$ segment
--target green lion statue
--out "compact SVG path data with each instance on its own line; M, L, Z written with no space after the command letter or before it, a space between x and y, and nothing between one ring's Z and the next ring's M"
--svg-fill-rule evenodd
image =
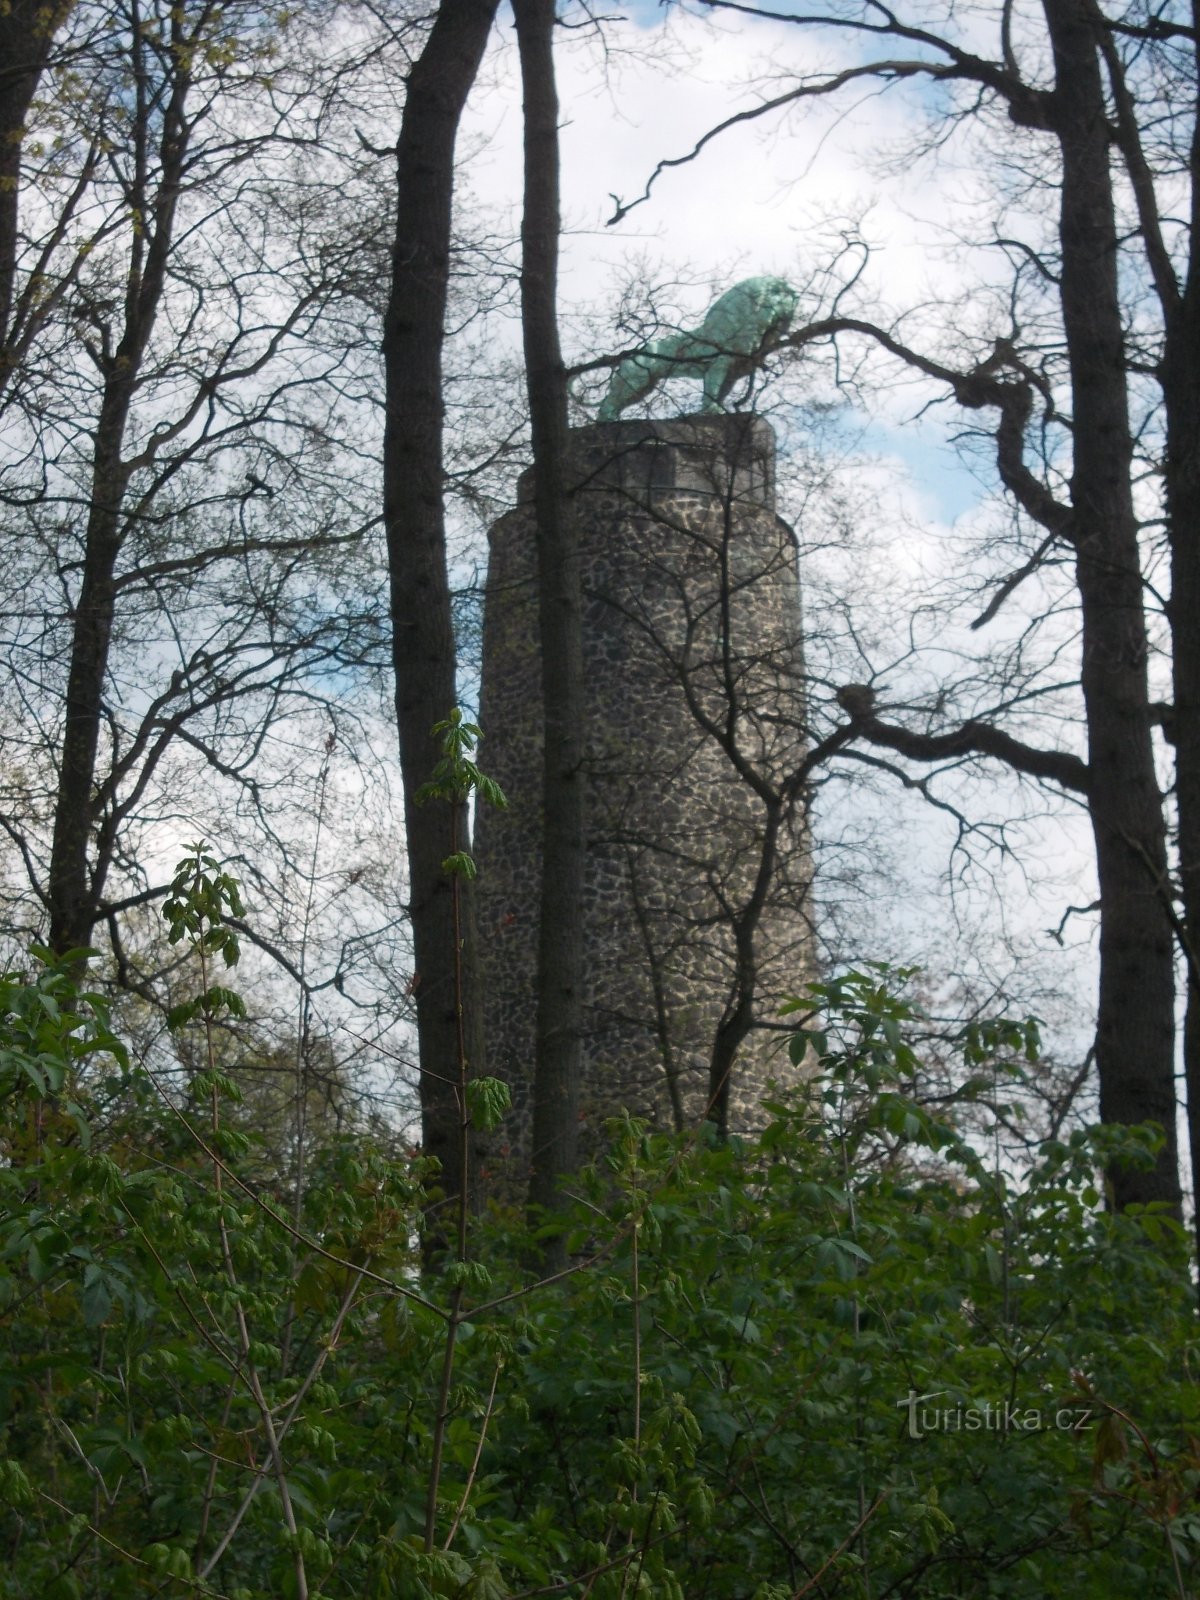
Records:
M651 342L616 366L598 413L598 421L616 420L622 411L647 396L662 380L676 375L702 379L704 412L717 412L735 383L750 374L790 326L799 296L786 281L772 276L753 277L736 285L714 303L699 328L670 335Z

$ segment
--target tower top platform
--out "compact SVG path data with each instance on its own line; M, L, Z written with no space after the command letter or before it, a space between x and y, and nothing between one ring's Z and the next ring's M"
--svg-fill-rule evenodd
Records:
M721 415L700 414L671 420L629 419L588 424L571 430L569 468L573 492L617 491L641 502L661 493L688 492L729 497L775 511L775 436L768 422L748 412ZM535 475L530 468L518 479L517 502L525 505L533 500Z

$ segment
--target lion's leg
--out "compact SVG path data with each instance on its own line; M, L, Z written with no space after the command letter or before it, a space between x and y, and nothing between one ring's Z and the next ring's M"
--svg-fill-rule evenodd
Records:
M641 353L621 362L613 373L608 390L597 414L599 421L616 420L624 409L640 400L652 390L664 375L663 363L647 353Z
M702 410L707 413L724 411L723 401L736 381L735 363L733 357L719 356L708 361L704 371Z

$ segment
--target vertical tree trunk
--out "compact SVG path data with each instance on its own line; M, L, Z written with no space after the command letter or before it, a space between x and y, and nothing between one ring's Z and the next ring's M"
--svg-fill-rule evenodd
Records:
M1200 285L1189 287L1188 305L1170 351L1165 379L1175 391L1168 406L1166 497L1172 569L1170 610L1174 685L1171 736L1175 745L1176 790L1181 927L1187 987L1183 1050L1196 1228L1200 1239L1200 625L1200 429Z
M133 64L135 112L135 164L131 186L136 209L145 223L132 231L120 341L108 362L94 440L81 587L74 611L59 776L56 796L48 892L51 948L60 954L89 944L109 862L104 855L89 869L88 854L95 814L95 773L115 606L114 578L123 540L123 503L130 475L123 454L130 409L165 287L187 141L186 103L191 84L184 62L193 41L186 38L181 12L175 15L171 42L176 66L166 107L159 114L148 84L145 50L134 10L130 45ZM158 175L151 173L156 127Z
M1180 1210L1173 1059L1173 956L1170 926L1163 904L1167 870L1162 804L1154 767L1148 704L1147 657L1138 533L1131 488L1133 449L1127 402L1126 364L1117 276L1118 250L1109 159L1110 140L1093 17L1086 0L1043 0L1056 69L1050 119L1062 153L1060 228L1062 255L1061 299L1071 378L1074 427L1071 489L1076 525L1076 564L1083 632L1082 686L1087 716L1091 809L1101 904L1099 1013L1096 1044L1102 1120L1114 1124L1157 1120L1167 1140L1152 1171L1118 1167L1111 1175L1116 1205L1161 1200Z
M1194 117L1191 154L1190 255L1180 298L1167 319L1161 373L1167 424L1165 478L1166 509L1172 564L1170 616L1173 656L1173 725L1170 731L1175 746L1178 843L1183 938L1187 977L1184 1056L1195 1222L1200 1237L1200 624L1200 298L1200 121Z
M444 511L442 354L450 265L454 155L459 124L494 21L497 0L443 0L422 53L409 76L397 153L397 209L390 298L384 326L386 409L384 444L384 512L389 563L395 693L406 816L424 1147L441 1162L443 1188L450 1199L460 1194L468 1176L461 1171L460 1134L465 1108L459 1106L453 896L441 863L450 852L451 826L445 803L417 804L417 792L430 779L441 752L431 729L456 705L456 658L446 557ZM463 951L468 1059L477 1062L482 1052L482 1031L469 951ZM456 820L459 841L469 837L465 804Z
M95 817L93 796L99 736L115 606L114 574L121 547L121 508L127 481L122 451L136 366L128 366L109 374L97 426L80 595L75 606L49 874L50 947L60 954L88 946L103 884L103 862L92 872L88 857Z
M42 0L9 0L0 10L0 363L6 360L13 297L17 249L20 172L26 120L34 96L50 59L54 36L70 12L72 0L61 0L48 5ZM7 374L0 371L0 388Z
M582 606L577 532L566 494L567 384L560 351L556 304L560 223L558 113L553 56L554 0L513 0L524 95L524 201L521 286L524 344L536 479L535 507L544 721L543 841L539 941L537 1024L530 1199L534 1206L553 1206L559 1179L577 1166L579 1097L582 1054L583 957L582 908L584 855Z

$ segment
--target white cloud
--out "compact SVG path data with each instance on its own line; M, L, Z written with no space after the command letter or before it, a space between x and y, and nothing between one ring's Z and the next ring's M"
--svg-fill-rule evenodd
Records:
M852 98L805 103L804 112L776 112L730 129L712 141L696 161L662 173L649 200L612 228L613 194L628 203L641 193L658 160L683 156L720 121L789 86L792 65L811 71L816 61L812 37L780 23L717 25L706 19L676 13L652 29L628 21L605 24L603 48L598 38L574 39L558 52L564 208L571 234L564 244L563 311L603 295L613 276L634 260L650 256L670 272L789 273L811 262L816 217L866 217L890 296L923 295L942 268L933 251L935 236L917 216L945 217L945 198L933 180L908 174L900 184L887 178L878 165L919 134L924 115L919 97L862 89ZM503 31L487 75L491 88L477 97L467 120L467 133L488 142L470 161L470 185L485 201L517 210L520 186L520 99L516 53ZM834 45L825 39L821 54L830 58Z

